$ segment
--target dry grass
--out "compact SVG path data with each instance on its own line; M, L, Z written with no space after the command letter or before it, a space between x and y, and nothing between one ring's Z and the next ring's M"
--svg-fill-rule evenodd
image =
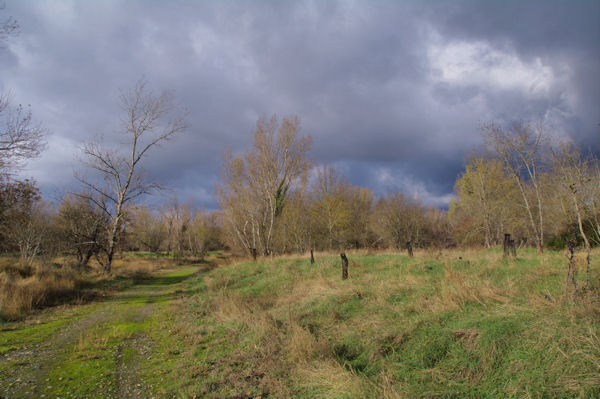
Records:
M460 272L454 269L449 262L445 262L445 268L446 278L442 280L438 288L439 294L431 299L424 299L422 303L422 309L429 311L434 311L439 312L443 311L462 310L468 305L473 304L478 304L485 307L489 302L506 303L515 296L515 292L513 284L511 280L505 281L503 285L499 286L489 279L482 277L481 273L477 274L464 272Z
M0 316L5 319L12 320L20 318L37 308L56 304L68 299L72 299L77 296L80 287L83 281L73 270L39 270L34 274L25 278L5 272L0 273Z
M104 274L100 265L92 260L87 268L80 268L75 266L74 259L67 257L57 257L50 259L37 259L33 265L21 264L17 258L6 256L0 258L0 319L11 320L17 320L23 318L37 309L75 301L79 302L84 301L86 297L94 297L92 292L83 293L84 289L95 286L101 289L117 279L134 281L139 278L149 277L160 269L174 267L174 260L163 260L138 258L125 256L114 260L113 265L113 271L110 276Z
M310 362L295 368L294 373L299 382L300 386L305 386L314 393L314 397L319 398L361 397L361 392L366 392L368 388L363 380L356 378L355 374L349 372L335 360L331 358L328 359Z
M236 349L237 359L250 367L258 367L264 372L258 384L273 396L330 397L431 397L443 386L455 386L455 392L481 393L490 388L517 397L536 396L535 392L568 392L574 395L600 386L598 373L582 374L576 356L587 363L583 370L600 369L597 328L600 312L597 294L582 296L576 304L569 304L561 295L561 254L551 253L540 257L532 251L522 251L517 260L503 259L501 252L476 249L451 249L440 251L417 250L413 259L387 251L346 251L350 262L350 280L341 281L339 252L315 253L316 265L308 264L308 255L261 259L257 262L238 262L204 277L209 313L215 323L229 329L229 341ZM531 386L532 379L539 384L545 372L552 386ZM494 381L513 375L504 386L494 387ZM573 321L566 325L565 311Z

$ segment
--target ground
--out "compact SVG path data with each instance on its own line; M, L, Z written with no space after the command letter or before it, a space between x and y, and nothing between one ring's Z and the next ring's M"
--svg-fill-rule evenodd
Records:
M559 252L540 256L531 251L522 251L517 260L505 260L497 249L488 251L421 252L413 258L400 254L350 253L350 280L342 281L339 256L320 254L313 266L307 257L285 257L222 265L184 265L136 280L134 284L91 303L46 309L22 321L0 324L0 397L93 398L212 397L254 398L259 397L395 398L428 397L458 398L501 397L600 397L600 308L596 293L590 291L574 301L564 296L564 257Z
M3 324L0 339L0 392L7 397L95 397L134 398L161 397L161 381L169 375L160 376L144 375L145 371L154 371L164 360L168 364L177 354L176 342L170 349L171 340L165 328L169 326L170 310L174 303L184 295L182 288L185 281L207 269L205 265L183 267L138 280L132 287L94 303L80 306L68 306L43 312L23 322Z

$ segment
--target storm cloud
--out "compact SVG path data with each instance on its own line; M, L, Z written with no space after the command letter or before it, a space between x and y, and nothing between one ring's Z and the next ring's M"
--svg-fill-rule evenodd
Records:
M596 149L600 140L600 78L600 3L591 1L436 1L431 2L357 1L101 1L7 1L0 20L13 16L21 24L21 32L0 49L0 90L11 93L14 102L30 104L35 117L49 130L48 149L20 173L24 177L34 177L47 196L74 187L73 170L80 167L75 155L79 144L100 134L109 145L123 141L117 134L120 116L117 95L144 76L156 91L167 89L190 111L188 131L175 141L151 153L144 166L151 177L171 187L180 200L215 208L213 196L225 147L241 152L251 144L253 126L260 115L299 115L303 133L313 136L312 159L339 167L352 183L373 188L378 194L400 189L428 204L445 206L451 198L452 188L467 153L481 144L478 126L486 121L541 120L554 132Z

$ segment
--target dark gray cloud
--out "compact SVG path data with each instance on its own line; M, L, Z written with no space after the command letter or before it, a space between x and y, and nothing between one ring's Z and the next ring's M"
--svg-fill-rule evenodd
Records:
M145 165L150 176L171 186L180 199L215 207L212 195L218 177L222 151L227 147L240 152L251 143L253 126L260 115L299 115L304 131L313 137L313 159L338 166L354 184L372 187L379 193L398 188L438 206L447 203L465 154L481 143L477 129L480 123L491 120L542 119L560 134L568 134L586 145L598 144L600 97L600 48L600 3L591 1L415 2L374 1L222 2L204 1L101 1L8 1L3 14L18 19L23 29L0 53L0 89L12 91L15 102L30 103L36 116L51 132L48 150L22 173L34 177L46 192L59 192L73 185L72 169L80 167L73 155L80 143L102 133L107 144L118 144L118 90L130 87L143 75L155 90L168 89L190 111L189 130L177 140L153 152Z

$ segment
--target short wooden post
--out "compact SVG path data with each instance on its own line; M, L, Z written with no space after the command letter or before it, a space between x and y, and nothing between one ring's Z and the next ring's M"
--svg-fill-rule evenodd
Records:
M412 243L411 241L407 241L406 245L407 247L408 255L411 257L413 257L414 254L413 253Z
M510 254L510 245L511 235L507 233L505 233L504 238L503 248L504 250L504 257L508 257Z
M342 264L342 278L343 280L348 279L348 260L345 253L341 253L340 256L341 256Z
M310 260L311 264L314 264L315 262L314 256L314 252L312 248L310 251Z
M251 251L254 262L256 262L257 258L257 252L256 248L252 248Z

